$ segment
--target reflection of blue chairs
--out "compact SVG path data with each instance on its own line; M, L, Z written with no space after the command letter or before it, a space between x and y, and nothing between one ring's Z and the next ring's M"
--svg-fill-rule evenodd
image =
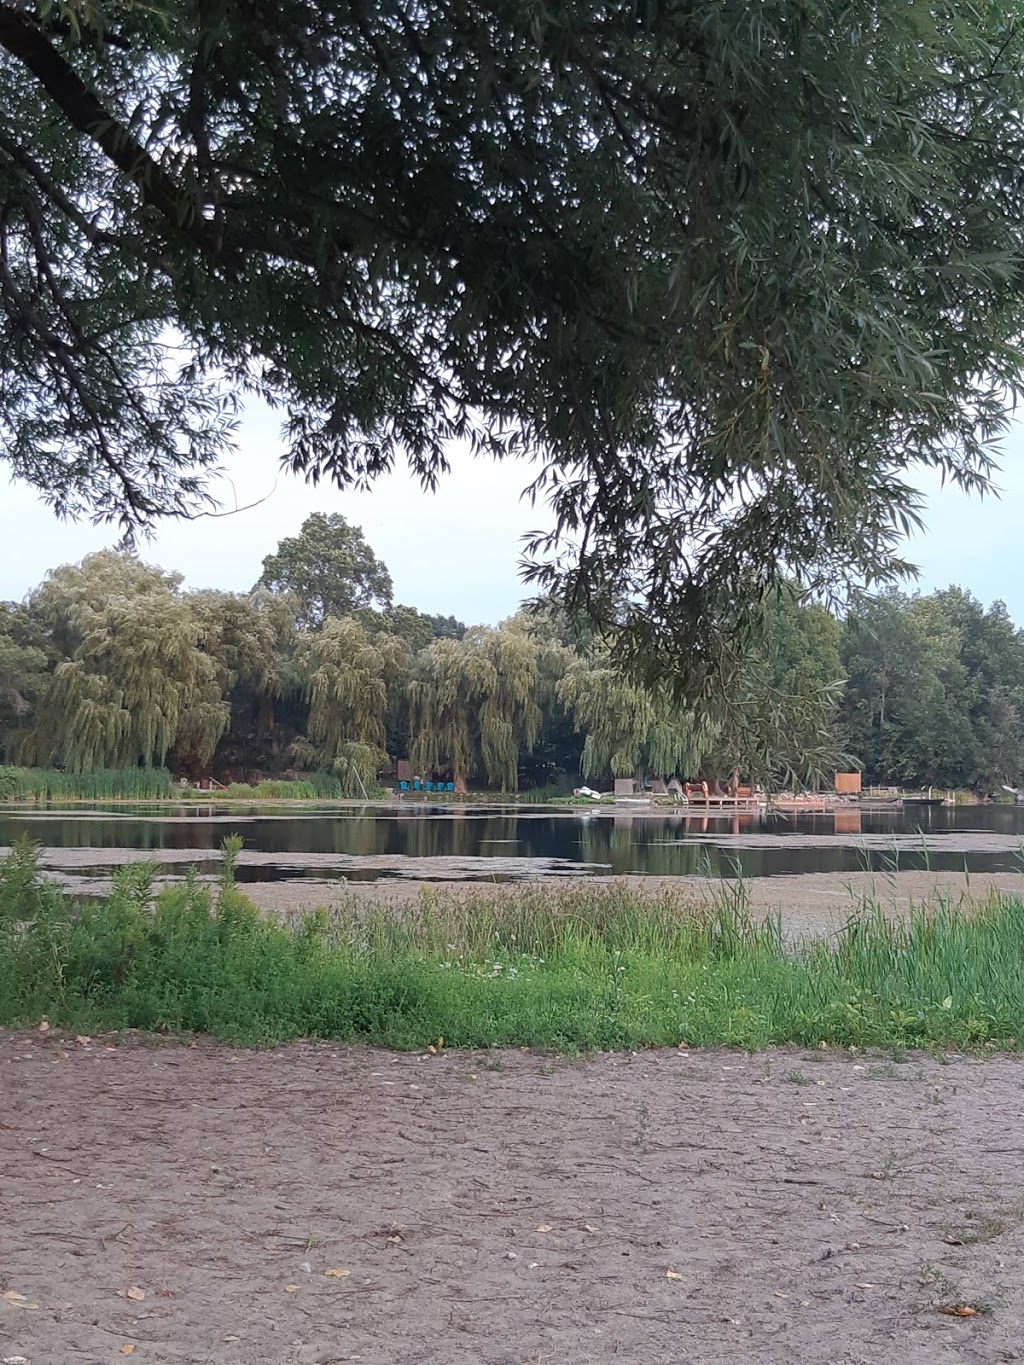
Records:
M434 791L434 785L432 781L429 780L424 783L424 789L427 791Z
M455 788L455 785L453 781L449 781L446 786L446 790L449 792L454 792Z
M404 792L409 790L409 784L407 780L401 780L399 784L401 792L402 791Z
M418 780L413 781L413 790L417 791L421 790L422 786L421 782Z

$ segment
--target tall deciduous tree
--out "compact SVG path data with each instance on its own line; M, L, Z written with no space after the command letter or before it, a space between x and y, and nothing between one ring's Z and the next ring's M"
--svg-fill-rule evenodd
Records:
M293 595L298 603L301 622L312 628L319 628L328 617L342 618L361 608L390 606L392 598L392 580L385 564L375 556L359 528L350 525L342 515L316 513L306 519L298 535L281 541L276 552L264 559L259 586Z
M231 747L251 755L268 746L272 754L283 747L275 740L275 707L285 697L300 698L303 685L295 660L295 623L296 601L289 595L278 595L259 589L244 595L208 590L191 593L185 599L198 625L200 646L215 662L220 689L229 702L231 712L230 733ZM175 756L186 768L205 767L179 750Z
M851 761L844 751L837 717L843 689L843 669L839 651L840 629L833 615L821 604L806 601L791 583L785 583L767 599L760 628L749 637L732 670L722 678L723 697L710 696L706 705L707 717L717 717L714 742L706 758L718 773L738 770L752 780L775 787L830 782L836 769Z
M586 777L631 776L645 769L660 775L690 777L698 771L711 735L702 726L667 695L634 682L605 659L578 659L571 665L558 686L558 696L574 716L575 727L585 735L580 768Z
M412 764L426 772L450 772L459 780L479 775L503 790L517 790L520 756L534 748L542 722L541 700L543 685L537 644L528 634L507 624L497 629L471 628L461 640L440 639L419 656L408 689Z
M989 791L1006 782L1019 783L1024 751L1024 640L1013 626L1002 602L987 610L960 588L952 588L926 596L909 596L895 592L853 602L844 625L843 652L848 678L841 715L851 749L861 757L870 781L924 786L975 787Z
M0 602L0 761L13 762L31 724L34 711L48 681L47 654L33 637L34 633L25 629L24 610Z
M287 411L288 464L311 477L367 484L404 456L427 485L444 473L450 440L535 459L535 492L552 503L558 538L535 542L535 574L618 638L618 661L708 700L723 671L722 641L782 574L816 585L899 572L898 534L919 512L905 470L918 461L973 489L987 481L991 446L1020 377L1024 38L1015 7L890 1L839 8L766 0L613 4L406 0L325 4L0 0L0 436L9 462L59 507L142 522L201 501L203 473L232 439L224 392L254 391Z
M200 630L194 614L177 593L181 577L141 564L132 557L105 552L54 572L32 600L31 609L48 622L66 657L57 664L33 724L31 745L36 762L59 762L75 769L161 764L177 744L195 753L200 763L208 762L230 718L214 659L200 647Z
M387 757L384 747L389 706L404 677L406 653L403 641L385 634L369 635L355 620L329 618L321 631L303 638L299 646L299 662L305 674L309 700L308 745L297 744L297 753L312 761L310 766L328 768L356 789L370 786Z

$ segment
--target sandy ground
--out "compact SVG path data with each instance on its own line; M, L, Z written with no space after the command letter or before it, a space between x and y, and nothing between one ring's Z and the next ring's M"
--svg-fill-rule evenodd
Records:
M654 1052L571 1061L518 1054L416 1056L308 1044L260 1053L158 1041L65 1040L37 1034L0 1035L0 1359L40 1365L105 1365L128 1357L147 1365L285 1365L590 1362L800 1365L969 1365L1021 1359L1024 1339L1024 1137L1024 1063L1019 1058L894 1060L781 1050L762 1054Z

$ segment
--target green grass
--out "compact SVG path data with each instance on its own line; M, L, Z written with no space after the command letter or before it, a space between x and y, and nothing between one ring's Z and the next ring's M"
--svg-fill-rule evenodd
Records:
M171 774L164 768L146 768L106 769L76 774L57 770L33 769L0 766L0 801L26 801L134 799L168 799L176 788Z
M947 905L894 925L868 905L837 938L798 950L784 946L779 921L751 919L740 888L732 888L713 909L685 911L672 897L643 897L623 888L529 889L518 895L461 901L429 896L407 910L348 902L337 913L315 912L286 927L263 918L233 883L238 844L228 841L221 884L206 888L191 873L185 884L152 898L152 868L137 865L122 869L104 902L75 902L39 881L32 846L21 843L0 866L0 1024L17 1027L46 1016L52 1025L87 1032L126 1028L209 1033L236 1043L263 1043L305 1036L367 1041L397 1048L418 1048L443 1036L447 1047L514 1045L575 1050L726 1043L753 1049L777 1043L871 1047L1013 1047L1024 1032L1024 903L992 898L969 916Z
M337 778L318 773L304 780L265 779L256 784L235 783L211 793L199 793L205 799L216 798L262 800L335 800L351 794Z
M299 780L265 779L256 784L234 783L225 788L199 792L191 788L180 788L167 769L106 769L77 774L60 771L0 766L0 802L27 802L130 800L240 800L263 801L298 800L337 800L353 795L338 778L323 772Z

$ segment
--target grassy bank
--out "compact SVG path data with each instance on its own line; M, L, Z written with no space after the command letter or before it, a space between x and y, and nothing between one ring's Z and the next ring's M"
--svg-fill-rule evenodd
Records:
M797 951L785 949L777 921L752 921L738 892L708 911L683 911L673 898L648 898L617 888L526 891L519 897L461 902L428 899L409 911L353 905L331 916L319 911L286 928L262 918L235 886L231 869L238 845L228 844L221 884L212 891L191 879L151 901L152 870L139 865L121 869L106 901L78 904L39 882L32 847L21 844L0 866L0 1025L16 1026L48 1018L51 1024L84 1032L128 1028L207 1032L234 1042L263 1043L307 1035L416 1048L443 1037L448 1047L528 1045L562 1050L726 1043L752 1048L778 1043L878 1046L1013 1046L1024 1033L1024 903L993 898L970 917L948 907L891 925L869 905L838 938Z
M300 800L307 801L334 801L353 796L336 777L317 772L306 779L264 779L255 784L235 783L210 791L183 790L179 795L188 799L203 802L227 800L274 801Z
M63 771L0 766L0 802L151 801L197 801L206 802L228 800L268 801L298 800L307 801L336 801L352 795L339 779L326 773L315 773L304 779L265 779L256 784L236 783L213 790L201 791L180 787L169 771L162 768L105 769L76 774Z
M44 802L74 800L98 801L119 799L152 800L168 799L175 793L176 785L170 773L162 768L105 769L77 774L54 770L0 766L0 801L31 801Z

